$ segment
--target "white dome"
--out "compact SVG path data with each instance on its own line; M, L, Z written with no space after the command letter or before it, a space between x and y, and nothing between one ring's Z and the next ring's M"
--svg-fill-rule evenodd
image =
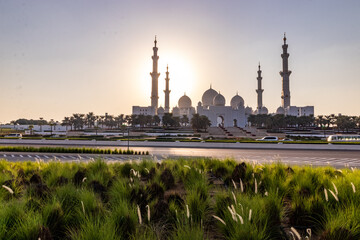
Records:
M159 107L157 111L157 113L161 115L164 114L164 110L165 111L163 107Z
M240 105L241 106L243 107L244 105L244 101L242 97L237 94L237 95L234 96L231 100L230 104L233 109L237 109Z
M219 93L210 87L210 89L206 90L203 94L202 99L202 103L204 107L212 106L213 105L213 101L214 97Z
M260 111L260 114L268 114L268 109L266 107L262 107Z
M245 113L246 115L250 115L254 112L253 111L251 107L246 107L245 109Z
M181 97L178 102L179 108L191 108L192 104L191 99L187 96L184 94L185 95Z
M174 107L172 111L174 117L175 116L180 114L180 110L177 106L175 107Z
M285 112L285 111L283 107L279 107L276 111L276 114L283 114L284 116Z
M225 106L225 99L223 95L219 93L219 94L216 95L213 99L213 105L216 106Z

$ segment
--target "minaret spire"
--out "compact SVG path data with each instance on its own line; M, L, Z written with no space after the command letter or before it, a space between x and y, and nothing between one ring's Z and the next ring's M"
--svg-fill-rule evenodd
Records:
M157 54L158 49L157 46L157 40L155 35L155 37L153 51L153 57L152 55L153 63L153 70L150 74L152 78L152 83L151 102L151 107L153 107L155 111L155 113L157 112L158 104L158 98L159 100L158 93L158 79L160 75L160 73L158 73L158 61L159 57Z
M259 61L258 69L257 74L258 72L257 82L258 80L258 88L256 89L257 95L257 113L260 114L261 114L261 110L263 106L262 101L262 94L264 90L262 88L262 79L261 72L262 74L260 63Z
M288 63L289 53L287 52L288 46L288 44L286 44L286 33L284 33L284 39L283 37L284 43L282 46L283 52L281 55L282 59L282 63L283 69L280 73L280 74L282 78L282 92L281 96L282 102L282 106L286 111L286 108L290 106L290 92L289 81L289 77L291 73L288 68Z
M170 109L170 102L169 104L170 98L170 94L171 90L169 90L169 79L170 81L169 75L168 66L167 64L167 68L165 82L166 87L164 91L165 95L165 107L164 111L165 113L169 113Z

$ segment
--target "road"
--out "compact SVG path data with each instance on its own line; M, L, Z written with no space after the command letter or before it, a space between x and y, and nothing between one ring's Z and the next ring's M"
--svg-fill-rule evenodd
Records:
M52 153L0 153L0 158L4 158L10 161L20 161L41 159L45 161L53 159L64 161L73 161L94 159L100 157L108 161L114 161L135 160L147 158L160 160L168 158L191 157L210 157L223 159L226 158L232 158L239 161L254 161L262 163L281 162L292 165L304 165L323 166L330 165L337 168L352 167L360 168L360 151L348 151L308 150L280 150L276 149L272 150L268 149L227 149L181 148L149 147L131 147L136 151L149 151L151 155L149 156L131 155L107 155L85 154L66 154L60 153L56 154Z

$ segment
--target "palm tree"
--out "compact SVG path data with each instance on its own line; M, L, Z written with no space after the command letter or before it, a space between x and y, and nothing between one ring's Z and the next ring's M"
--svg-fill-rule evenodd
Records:
M155 126L159 126L159 125L161 121L160 117L157 115L156 114L153 118L154 124Z
M108 115L106 112L105 116L104 121L105 126L110 127L111 130L112 128L115 124L114 117L112 115Z
M43 117L38 118L40 119L39 123L40 127L40 132L42 132L43 118Z
M88 112L90 113L86 114L85 120L85 124L89 127L88 128L94 127L95 121L96 121L96 117L93 112Z
M69 119L69 124L71 128L71 132L73 129L74 124L75 126L75 119L72 115Z
M154 121L153 116L149 115L146 115L145 118L145 123L147 126L151 126L152 125Z
M184 126L185 126L189 123L189 119L187 115L183 115L181 119L180 120L181 124Z
M82 129L84 125L84 118L85 114L81 114L77 113L75 114L73 114L74 122L74 126L75 130L78 129Z
M29 125L30 135L33 135L33 130L34 126L33 125Z
M62 121L61 125L66 127L66 132L68 130L68 126L72 126L71 122L70 121L70 117L64 117L64 119Z
M211 126L211 123L207 116L197 114L193 114L193 116L191 120L191 124L193 129L197 131L201 130L199 129L204 129L206 131L207 128Z
M121 114L117 116L114 118L115 123L117 128L120 129L123 124L125 120L124 118L124 114Z
M53 131L53 126L57 125L56 124L54 120L55 119L50 119L49 126L50 124L51 130L51 136Z

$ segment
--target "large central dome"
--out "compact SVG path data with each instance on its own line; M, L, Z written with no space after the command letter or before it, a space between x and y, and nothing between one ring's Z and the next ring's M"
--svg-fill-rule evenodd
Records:
M210 85L210 89L206 90L203 94L202 99L202 105L205 107L212 106L213 104L213 100L216 95L218 95L218 92L211 88L211 87Z
M190 98L184 94L179 100L178 103L179 108L191 108L192 104L192 102Z

